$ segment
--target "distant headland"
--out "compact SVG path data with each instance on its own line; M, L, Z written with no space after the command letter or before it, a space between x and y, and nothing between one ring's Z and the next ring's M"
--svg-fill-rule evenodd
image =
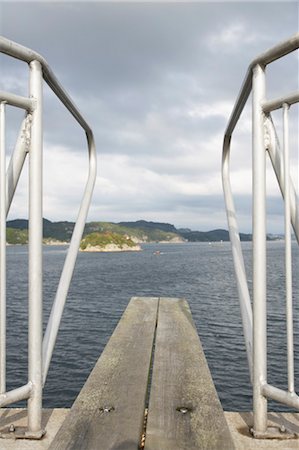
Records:
M212 242L229 241L229 234L227 230L221 229L217 229L209 231L193 231L187 228L177 228L171 224L139 220L132 222L121 222L117 223L107 222L89 222L85 226L81 247L81 251L138 251L141 243L170 243L193 242ZM66 245L69 243L75 224L74 222L65 221L53 222L43 218L43 234L44 244L49 245ZM7 243L12 245L28 243L28 220L24 219L15 219L7 222ZM252 234L240 233L240 237L241 241L252 241ZM268 235L268 240L277 240L279 236Z

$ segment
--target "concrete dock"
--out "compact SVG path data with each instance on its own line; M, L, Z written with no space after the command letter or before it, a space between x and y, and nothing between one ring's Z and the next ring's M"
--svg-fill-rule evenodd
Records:
M250 412L225 412L224 414L232 436L236 450L273 450L277 449L284 450L299 450L299 438L291 439L255 439L251 436L250 432L253 422L253 414ZM268 415L268 425L273 426L284 427L291 432L299 435L299 413L284 413L270 412Z
M248 412L225 412L224 415L231 433L236 450L299 450L299 439L277 440L261 440L253 439L249 432L253 418L252 413ZM0 450L48 450L54 438L70 410L68 409L45 409L43 412L43 425L48 431L41 441L37 441L6 439L0 439ZM299 434L299 413L275 413L273 412L268 414L269 424L274 425L284 426L294 432ZM8 428L12 424L15 426L26 426L26 410L22 409L6 409L0 409L0 417L1 429L5 427ZM138 444L136 442L135 449L137 450ZM152 449L155 450L163 450L161 449Z
M0 450L47 450L65 419L70 409L64 409L61 408L57 409L43 409L42 420L42 425L43 429L46 429L46 435L40 440L13 439L5 438L0 439ZM27 413L26 409L16 408L2 408L0 411L0 431L9 432L10 428L26 427L27 423Z

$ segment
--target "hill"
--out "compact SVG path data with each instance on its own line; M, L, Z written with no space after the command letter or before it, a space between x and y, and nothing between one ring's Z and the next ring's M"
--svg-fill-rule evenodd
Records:
M154 222L142 220L132 222L121 222L117 223L107 222L90 222L86 224L83 237L95 232L102 233L115 233L125 237L129 237L134 243L151 242L181 242L185 241L192 242L204 242L229 241L229 234L227 230L217 229L205 232L199 231L193 231L187 228L183 229L176 229L174 225L167 223ZM74 222L65 221L53 222L43 218L43 234L45 242L58 241L69 242L74 228ZM19 230L20 233L8 231L10 243L27 243L28 220L22 219L7 221L7 227L11 230ZM242 241L252 241L252 235L241 233L240 237Z
M87 235L82 239L80 246L81 251L95 252L128 251L140 251L141 247L137 244L133 242L130 238L116 233L110 232L94 232Z
M217 229L212 231L204 232L187 230L179 231L180 235L185 238L189 242L204 242L225 241L229 241L229 231L221 229ZM240 241L251 241L253 235L249 234L240 233Z
M119 222L118 225L127 227L128 228L137 228L147 230L154 230L152 229L168 232L177 233L178 231L173 224L154 222L148 221L150 222L143 220L137 220L139 221L131 222Z
M46 219L43 219L43 237L52 239L60 241L69 241L71 237L75 223L66 221L58 222L52 222ZM14 229L23 230L28 230L28 219L17 219L13 220L7 222L7 227Z
M183 241L183 238L178 233L172 230L176 230L174 226L168 226L168 225L163 229L162 224L157 224L156 228L153 222L138 221L136 222L123 222L119 223L101 222L92 222L85 225L85 234L96 231L103 232L114 232L119 234L128 236L136 242L160 242L167 241L165 242ZM147 227L146 224L150 224ZM171 229L171 231L167 230Z
M23 245L28 243L28 230L10 228L6 228L6 242L11 245L15 245L18 244Z
M178 233L171 230L176 230L173 225L165 224L157 224L157 228L153 222L137 221L139 222L128 222L127 225L121 223L99 222L90 222L85 225L84 236L85 236L94 232L111 232L119 234L123 236L129 236L135 243L148 242L179 242L184 240ZM43 237L60 241L70 241L70 240L75 223L66 221L52 222L46 219L43 219ZM7 226L14 229L23 230L28 230L28 220L22 219L18 219L16 220L8 221ZM138 227L137 224L143 225Z

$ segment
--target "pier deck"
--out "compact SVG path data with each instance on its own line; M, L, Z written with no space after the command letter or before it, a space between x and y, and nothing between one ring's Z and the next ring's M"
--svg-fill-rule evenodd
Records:
M229 427L234 443L236 450L299 450L299 439L294 439L285 441L279 440L261 440L253 439L249 432L249 429L253 422L252 413L248 412L224 412L225 418ZM18 441L0 439L0 450L48 450L56 434L63 423L70 409L62 409L46 410L43 410L43 423L47 430L45 437L40 441L16 440ZM272 412L268 414L268 420L274 425L285 425L295 432L299 433L299 413L278 413ZM0 410L0 420L3 425L4 421L8 425L13 423L17 426L26 426L26 410L9 408ZM152 450L163 450L160 447Z
M253 440L248 431L252 417L250 413L223 413L193 321L189 307L185 300L168 298L147 298L133 297L107 345L70 411L64 410L44 411L47 434L41 441L17 441L0 439L0 450L39 450L43 449L58 450L137 450L141 448L148 450L214 450L295 449L299 450L299 440L277 441ZM25 420L26 411L1 409L0 428L19 425L17 419ZM294 431L299 433L299 414L279 414L270 416L273 420L282 421L281 425L292 425ZM148 411L146 423L144 410ZM15 415L10 420L9 414Z

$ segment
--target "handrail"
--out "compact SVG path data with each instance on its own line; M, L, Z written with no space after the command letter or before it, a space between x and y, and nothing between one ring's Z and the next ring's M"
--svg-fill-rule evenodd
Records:
M0 52L28 63L28 64L32 61L39 61L43 69L43 77L48 85L70 112L86 132L92 134L92 130L74 103L61 85L45 59L38 53L6 38L0 36Z
M37 355L40 360L34 369L36 362L29 358L30 370L40 372L42 385L45 383L62 315L86 220L96 177L96 149L92 130L70 97L61 85L45 59L34 51L0 36L0 52L28 63L31 70L30 77L30 99L5 92L0 92L0 101L27 110L27 115L22 124L18 140L7 171L6 182L5 210L7 215L20 175L28 149L28 140L24 135L28 128L34 130L34 136L30 138L35 140L35 149L31 156L34 168L30 169L32 183L35 184L35 176L40 179L35 186L41 186L41 176L38 172L40 166L40 156L41 148L38 143L41 137L39 118L33 119L37 109L41 110L42 101L39 89L39 66L41 76L86 133L89 159L88 175L76 222L63 268L42 344L39 350L38 336L41 331L42 323L38 324L36 329L28 333L34 348L32 355ZM29 398L28 409L29 430L30 436L37 438L41 437L43 433L41 429L41 400L35 404L36 411L32 411L33 409L31 398L39 397L33 390L42 391L42 386L38 386L39 382L29 380L27 385L9 392L1 392L0 399L0 406L20 399ZM31 307L32 315L29 314L29 321L33 324L35 318L41 317L41 306L38 299L39 295L34 292L33 282L28 294L36 298ZM42 214L38 218L40 207L41 199L35 198L36 209L32 209L33 224L39 236L42 225ZM37 260L40 260L41 242L41 235L37 239L37 244L34 243L34 233L29 230L29 254L30 252L30 241ZM36 273L40 273L41 267L41 262L37 263L35 259L29 256L29 264L34 268ZM29 269L29 277L35 271ZM31 188L32 199L34 195L34 188ZM41 289L39 280L37 290ZM38 310L36 315L34 309ZM3 204L0 210L3 211Z
M255 58L250 64L227 125L224 136L222 158L222 179L229 231L232 248L234 268L236 275L246 349L250 374L254 389L254 425L253 432L256 437L264 437L267 433L267 397L276 399L290 406L299 407L299 398L293 391L293 373L292 359L293 355L292 326L292 292L290 284L291 270L290 263L291 251L290 232L287 228L287 222L290 220L299 244L299 223L298 202L295 190L290 180L286 180L288 145L287 133L288 127L288 108L299 100L299 93L294 93L275 100L265 101L265 66L299 48L299 32L289 39L277 45ZM265 240L266 236L265 219L265 183L264 179L266 150L268 150L279 184L282 194L286 199L285 203L286 251L286 289L288 344L288 360L289 392L281 391L266 383L266 251ZM246 274L229 174L230 152L232 134L239 119L252 90L253 90L253 171L254 175L253 186L254 193L253 213L253 316ZM284 163L279 154L279 144L269 112L279 108L284 108ZM265 125L270 136L269 142L265 144L264 137Z
M227 127L224 135L227 140L231 137L233 131L243 110L251 91L252 85L252 72L253 68L257 65L265 66L286 55L297 49L299 45L299 33L295 33L291 38L278 44L267 51L261 54L251 62L248 68L241 88L229 119Z
M277 179L282 197L284 198L284 183L285 177L283 169L283 161L280 155L280 145L278 137L272 119L270 116L266 118L265 124L268 132L270 136L269 143L267 150ZM299 205L298 201L296 197L296 192L292 180L290 180L290 201L291 217L291 221L296 239L299 245ZM299 94L298 96L298 103L299 101Z

